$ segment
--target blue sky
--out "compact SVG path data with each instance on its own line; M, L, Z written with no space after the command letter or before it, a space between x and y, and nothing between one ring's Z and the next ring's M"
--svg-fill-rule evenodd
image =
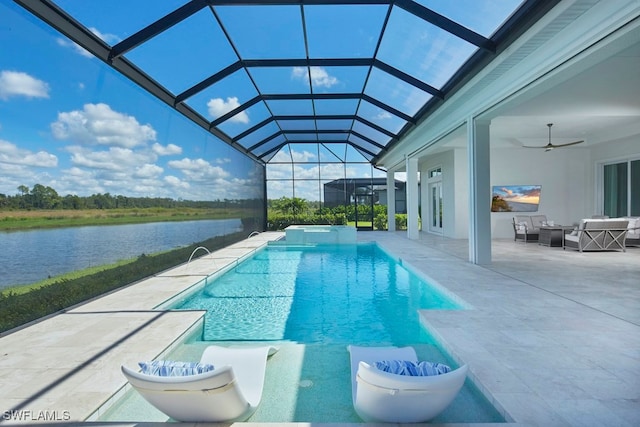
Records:
M53 187L60 195L104 193L203 200L254 197L262 178L257 167L241 154L178 115L82 49L11 2L0 2L0 194L17 195L20 184L31 187L37 183ZM305 58L300 6L273 6L260 8L216 7L216 13L235 44L233 49L208 8L125 54L176 95L238 60L238 56L252 59ZM187 104L208 120L214 120L257 95L255 81L262 93L356 93L362 91L412 116L431 96L375 68L367 80L368 67L274 67L238 71L187 100ZM378 50L379 59L438 88L476 48L424 23L404 10L393 8L386 33ZM296 177L295 196L317 201L318 182L345 177L383 176L381 172L359 164L318 163L339 158L361 162L367 159L340 141L341 134L325 134L327 145L293 144L274 156L272 161L304 161L296 166L273 164L267 167L267 178L282 180L268 182L269 198L293 195L291 177ZM364 58L372 56L387 9L383 6L360 8L353 6L307 6L303 7L311 58ZM185 2L168 0L160 2L120 0L101 1L60 0L55 3L67 10L106 43L113 46ZM367 102L355 103L349 100L262 102L220 124L219 128L233 138L270 116L268 109L279 115L322 113L327 114L356 114L392 132L398 132L406 122ZM426 1L420 2L488 37L520 2L503 0L484 2L470 1L460 2ZM360 123L317 122L319 128L355 127L362 135L378 140L379 132ZM247 148L279 129L273 123L238 142ZM284 120L278 124L285 130L308 125ZM316 136L295 133L295 140L310 140ZM264 151L284 140L284 136L264 145ZM355 141L367 147L367 141Z

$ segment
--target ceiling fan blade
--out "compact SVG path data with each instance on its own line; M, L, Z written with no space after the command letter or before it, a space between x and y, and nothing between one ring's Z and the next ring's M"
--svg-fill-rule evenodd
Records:
M557 144L555 145L551 143L551 128L553 124L548 122L547 126L549 130L549 143L544 146L528 146L524 145L521 147L526 148L534 148L543 149L546 151L550 151L556 148L558 148L579 144L585 141L582 140L564 144Z
M579 140L581 141L570 142L572 143L560 144L554 144L553 147L556 148L569 146L579 144L584 142L584 140Z
M551 144L546 144L548 145L540 146L532 146L522 145L523 148L543 149L551 149L555 147L555 146Z
M549 151L555 148L565 147L568 146L579 144L584 142L584 140L579 140L581 141L570 142L572 143L560 144L553 144L549 143L543 146L528 146L524 145L521 147L525 148L544 149L547 151Z

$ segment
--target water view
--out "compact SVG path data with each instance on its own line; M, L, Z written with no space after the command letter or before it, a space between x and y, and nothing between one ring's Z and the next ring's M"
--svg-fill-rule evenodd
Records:
M0 233L0 263L2 270L0 277L0 290L14 285L32 283L54 276L94 266L112 263L120 260L171 249L202 241L212 237L224 235L242 230L241 219L223 219L221 220L208 220L100 226L75 227Z

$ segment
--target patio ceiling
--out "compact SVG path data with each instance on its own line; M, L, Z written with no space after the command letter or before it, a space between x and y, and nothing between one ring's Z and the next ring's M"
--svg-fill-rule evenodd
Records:
M373 163L463 83L557 2L506 0L500 2L475 0L447 2L433 0L271 1L192 0L87 2L80 0L15 0L21 5L151 93L224 141L261 162L268 163L278 151L290 144L316 144L338 154L345 147Z

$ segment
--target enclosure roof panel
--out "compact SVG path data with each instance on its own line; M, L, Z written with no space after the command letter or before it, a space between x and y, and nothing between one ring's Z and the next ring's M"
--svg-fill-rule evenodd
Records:
M513 35L529 27L553 1L513 0L464 0L449 2L430 0L297 0L293 1L169 0L164 1L120 0L105 2L78 0L15 0L21 5L157 97L224 141L257 160L265 163L278 158L277 151L293 144L316 144L309 150L327 152L323 143L342 144L373 163L513 39Z

